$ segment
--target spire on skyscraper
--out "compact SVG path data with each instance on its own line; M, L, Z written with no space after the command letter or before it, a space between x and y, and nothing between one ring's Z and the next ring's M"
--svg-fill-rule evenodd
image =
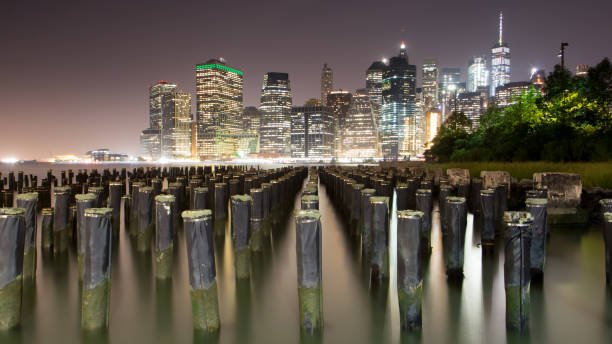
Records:
M500 9L499 16L499 45L501 46L503 42L503 13Z

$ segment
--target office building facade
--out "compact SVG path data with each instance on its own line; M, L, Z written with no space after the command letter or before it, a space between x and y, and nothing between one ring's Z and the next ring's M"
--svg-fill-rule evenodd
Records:
M292 95L288 73L282 73L270 72L265 74L261 93L260 108L261 117L260 144L260 155L264 157L284 157L290 155L290 121L292 105Z

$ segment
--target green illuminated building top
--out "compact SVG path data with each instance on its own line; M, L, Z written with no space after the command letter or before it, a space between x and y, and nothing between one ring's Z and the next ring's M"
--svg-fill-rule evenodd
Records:
M209 69L215 68L219 69L224 70L235 73L239 75L243 75L243 72L229 67L218 64L204 64L202 65L196 65L196 70Z

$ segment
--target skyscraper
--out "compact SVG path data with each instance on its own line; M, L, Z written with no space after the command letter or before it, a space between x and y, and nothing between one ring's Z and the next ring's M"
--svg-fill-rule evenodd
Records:
M461 87L461 70L458 68L443 68L440 75L440 99L442 114L442 121L444 121L449 117L451 113L450 106L451 99L454 99L457 95L457 94L462 92Z
M383 156L394 159L398 157L403 146L403 140L407 131L415 130L416 128L406 127L406 121L407 117L414 116L414 112L416 91L416 66L409 64L403 41L400 50L400 55L391 58L383 74L382 89L383 102L381 120L381 138Z
M510 49L507 43L503 41L503 14L500 10L499 17L499 37L498 41L491 50L491 74L490 95L494 97L497 87L502 86L510 82L511 71L510 56Z
M243 112L242 121L242 134L250 138L248 145L247 151L249 154L258 153L259 151L260 138L261 116L259 109L253 106L249 106L244 108Z
M318 106L306 106L304 107L293 107L291 115L291 156L295 158L333 158L333 143L334 139L333 126L333 117L328 107Z
M377 156L377 140L372 109L370 102L370 96L367 89L358 89L353 95L352 99L344 127L342 129L342 157L357 158L371 158Z
M468 64L467 83L467 92L475 92L480 87L489 87L489 71L487 65L486 58L483 56L476 56L471 58Z
M431 58L429 59L425 59L422 66L422 79L423 97L423 101L424 109L428 110L433 107L434 107L439 103L439 99L438 74L439 73L437 60Z
M505 107L516 103L515 98L519 97L529 90L532 85L530 81L523 81L521 82L511 82L504 85L500 86L496 89L495 101L498 107Z
M191 125L192 121L191 108L191 95L174 89L171 93L162 95L162 110L161 145L161 157L165 159L185 159L191 157Z
M179 91L176 84L169 83L165 81L160 81L154 85L149 87L149 128L143 130L140 136L141 156L148 159L157 160L161 158L168 159L181 159L191 157L191 152L190 148L191 142L191 125L192 121L191 108L191 95L187 93Z
M177 86L176 84L169 83L166 81L161 80L154 85L149 87L149 129L161 129L162 121L162 114L163 110L162 101L163 96L169 94L175 90L176 90Z
M374 120L374 124L377 131L381 130L380 129L380 122L382 103L382 79L383 73L386 68L386 66L383 62L379 61L374 61L366 71L366 88L368 92L372 109L372 113Z
M331 68L325 63L322 70L321 77L321 102L325 107L327 104L327 95L333 88L333 72Z
M487 106L488 92L488 87L481 87L475 92L464 92L457 95L457 97L452 99L450 103L450 112L463 112L466 117L471 121L471 130L478 128L480 123L480 118L482 114Z
M228 158L238 155L241 125L241 117L243 109L243 72L227 65L223 58L209 60L204 64L196 64L197 126L197 145L198 155L202 158Z
M348 91L344 90L333 90L328 93L327 98L327 106L332 114L334 122L334 152L335 156L340 156L342 152L342 138L343 128L345 127L352 98L352 94Z
M280 73L270 72L265 74L261 94L260 107L261 117L260 142L260 155L268 157L274 157L289 156L290 152L290 120L292 104L292 96L289 78L287 73Z

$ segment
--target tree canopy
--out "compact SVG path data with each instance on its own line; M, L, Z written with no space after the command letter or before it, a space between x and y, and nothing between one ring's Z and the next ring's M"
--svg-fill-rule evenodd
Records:
M471 128L471 124L463 113L454 113L446 120L433 141L433 146L425 153L426 159L442 161L522 161L529 160L574 161L608 160L612 158L612 116L610 109L612 102L612 65L607 58L595 66L590 68L586 76L575 76L558 65L548 76L542 93L533 87L514 99L512 105L502 108L493 104L481 115L479 128Z

